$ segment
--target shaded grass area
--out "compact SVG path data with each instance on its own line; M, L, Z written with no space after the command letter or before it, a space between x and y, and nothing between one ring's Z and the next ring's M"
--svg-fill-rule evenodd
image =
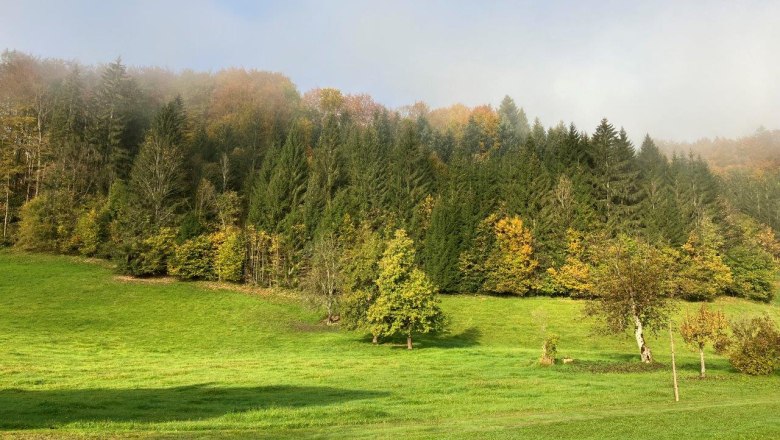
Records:
M649 338L659 364L642 367L630 335L611 337L595 334L590 323L582 318L582 303L566 299L445 296L442 303L452 322L448 334L417 338L414 351L404 351L402 339L372 347L366 334L342 331L321 324L320 314L302 307L290 292L223 291L201 283L134 283L116 279L108 267L65 257L0 252L0 435L59 438L64 436L184 438L306 437L337 438L538 438L559 437L600 438L777 438L780 434L780 376L750 377L735 373L724 358L708 352L708 380L698 380L698 356L677 340L682 402L672 403L667 333ZM780 322L780 306L759 304L725 297L712 305L734 318L767 313ZM575 358L573 365L537 366L545 330L561 335L559 355ZM697 304L682 304L681 311L696 309Z
M277 386L232 388L210 386L209 383L169 388L32 390L12 389L0 390L0 429L48 428L75 422L103 421L151 423L184 420L201 420L224 415L228 412L234 413L271 408L292 408L343 403L350 400L376 398L389 394L385 392L340 389L327 387Z

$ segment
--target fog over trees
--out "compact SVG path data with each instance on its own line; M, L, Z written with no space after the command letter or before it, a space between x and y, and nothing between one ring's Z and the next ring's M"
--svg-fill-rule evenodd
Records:
M607 249L653 250L635 259L656 258L671 264L677 279L671 293L690 300L709 300L725 294L769 302L780 249L775 235L780 227L780 174L776 131L762 130L742 139L681 144L657 143L650 132L638 146L620 126L618 114L591 128L562 123L547 127L507 95L497 106L431 108L421 102L395 110L382 106L367 95L352 95L328 88L300 92L284 74L232 68L212 73L126 67L120 59L95 67L6 50L0 62L0 180L4 246L113 259L124 272L139 276L174 274L187 279L218 279L270 286L303 287L305 278L325 294L331 322L342 314L346 321L360 326L379 293L375 285L385 245L404 230L423 291L600 297L607 268L599 257Z

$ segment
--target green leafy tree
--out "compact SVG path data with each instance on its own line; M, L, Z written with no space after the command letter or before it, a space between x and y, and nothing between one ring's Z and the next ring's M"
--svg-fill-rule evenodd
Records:
M104 226L101 221L101 215L95 207L86 211L78 218L71 241L81 254L85 256L92 256L96 255L103 239Z
M341 129L335 116L330 113L326 118L322 131L319 138L317 148L312 151L312 172L308 182L307 199L307 225L310 229L318 226L320 222L333 208L337 193L345 184L344 159L342 154L341 135ZM326 229L334 225L325 225Z
M634 159L634 152L633 147L627 138L625 131L618 132L606 119L602 119L590 140L589 145L591 172L594 194L601 219L610 231L625 231L629 230L634 219L635 206L640 200L636 177L639 172Z
M763 302L771 302L774 297L774 280L777 273L777 267L773 260L772 256L765 251L757 247L748 245L738 245L727 250L725 262L731 269L733 276L733 282L728 287L728 294Z
M344 294L342 298L340 322L350 329L365 329L370 330L370 324L368 320L368 310L378 296L376 281L379 276L379 263L384 251L384 243L379 233L373 230L368 222L364 221L355 228L348 219L340 229L340 237L342 244L342 252L340 258L340 264L342 269ZM374 343L377 343L378 334L374 334Z
M645 330L656 330L667 323L671 305L670 301L674 288L670 275L673 264L673 258L665 252L641 240L622 235L614 239L594 248L597 263L593 271L592 286L595 299L586 305L586 314L600 319L607 331L617 334L632 328L639 349L641 361L645 363L652 363L653 357L644 335Z
M58 235L56 224L52 222L49 213L52 209L52 199L47 195L42 195L31 200L23 205L21 209L18 236L18 240L16 245L25 250L38 251L57 251Z
M135 130L133 108L137 92L135 83L127 74L126 67L122 64L121 59L117 59L106 66L101 75L100 81L95 91L95 97L93 105L94 113L94 124L90 129L92 139L101 155L104 166L102 174L102 186L105 191L115 179L125 179L128 175L138 139L134 139Z
M390 168L389 203L392 209L390 210L396 217L401 225L411 225L413 216L425 198L430 195L433 181L433 170L431 164L422 148L420 134L416 126L406 121L401 128L390 158Z
M457 291L459 283L458 260L461 249L461 239L460 234L461 224L460 207L457 192L452 191L443 196L438 198L431 212L430 225L426 232L422 254L425 270L433 282L444 291Z
M378 289L378 297L368 309L368 320L375 335L387 336L401 333L407 336L407 348L411 350L413 346L412 338L414 334L428 333L441 330L444 324L444 316L439 304L436 289L423 272L415 267L414 244L403 229L398 229L388 244L379 263L380 272L376 282Z
M176 250L176 232L174 228L161 228L157 233L143 240L143 247L139 257L138 270L134 275L149 276L165 275L167 273L168 265Z
M567 293L573 297L582 298L591 295L592 286L590 278L592 269L590 264L587 260L582 234L577 231L571 229L567 231L567 249L564 263L558 269L551 267L546 270L554 282L557 291Z
M303 205L309 177L309 166L307 162L306 151L308 144L307 123L302 120L297 120L291 127L285 142L276 158L274 151L269 152L270 157L265 159L270 164L270 171L264 171L269 174L266 181L262 175L258 178L250 208L250 217L256 225L267 230L274 230L278 231L285 225L294 223L293 219Z
M502 148L507 149L513 149L518 147L523 142L530 132L530 128L526 114L522 108L518 108L515 102L511 97L505 96L501 102L497 112L499 119L499 130Z
M169 273L183 280L212 280L216 278L214 266L214 244L208 236L202 235L186 241L177 246L174 254L169 262Z
M637 157L639 169L639 182L640 188L644 195L639 211L639 220L643 235L651 242L664 241L677 243L684 234L685 225L681 222L681 216L673 199L670 184L670 168L668 159L660 150L650 136L646 135Z

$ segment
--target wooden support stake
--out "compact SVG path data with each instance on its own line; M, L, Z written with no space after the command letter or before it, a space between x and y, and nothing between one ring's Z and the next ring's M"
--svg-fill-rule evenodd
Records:
M679 393L677 375L676 369L675 354L674 342L672 330L671 318L668 325L670 338L671 353L672 365L673 376L674 390L675 401L679 403Z

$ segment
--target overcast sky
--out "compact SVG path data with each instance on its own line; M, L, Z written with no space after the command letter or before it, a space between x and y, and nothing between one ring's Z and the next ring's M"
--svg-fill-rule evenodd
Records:
M588 2L584 1L509 2L497 1L214 1L207 0L155 1L0 0L0 48L16 49L40 56L74 59L86 64L104 63L121 55L126 64L209 70L238 66L283 72L294 81L302 92L314 87L335 87L350 93L366 92L385 105L395 107L423 100L434 108L455 103L497 105L505 94L512 96L531 116L538 116L546 126L569 120L590 132L604 115L638 140L647 132L661 139L692 140L700 137L735 136L752 133L757 127L780 128L780 1L651 1Z

